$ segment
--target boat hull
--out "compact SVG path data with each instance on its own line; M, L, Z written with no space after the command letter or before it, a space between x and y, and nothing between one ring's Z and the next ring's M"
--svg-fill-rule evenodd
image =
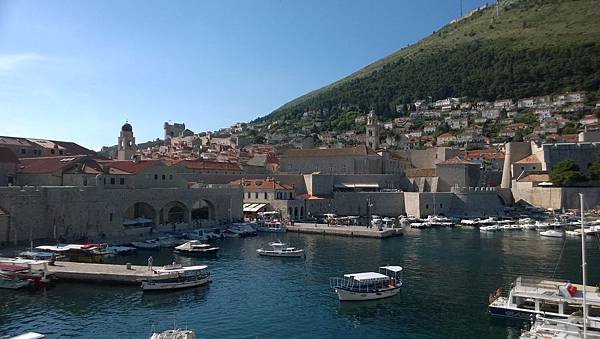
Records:
M337 294L340 301L361 301L381 299L390 297L394 296L400 292L400 286L391 288L374 292L357 292L340 288L334 288Z
M180 289L190 288L195 287L206 284L210 282L210 277L204 278L192 281L172 282L163 282L157 281L145 282L147 281L142 282L142 290L147 291L162 291Z
M180 255L196 257L205 257L216 256L218 253L219 249L213 250L194 251L177 249L173 252Z
M259 250L261 249L257 250L257 253L262 256L279 257L303 257L304 255L304 251L285 252L271 251Z

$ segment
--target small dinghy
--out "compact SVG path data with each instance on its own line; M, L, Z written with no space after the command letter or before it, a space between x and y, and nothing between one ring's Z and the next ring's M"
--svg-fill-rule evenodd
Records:
M270 249L257 249L257 253L262 256L281 257L304 257L304 250L299 248L289 247L288 244L278 241L269 243Z

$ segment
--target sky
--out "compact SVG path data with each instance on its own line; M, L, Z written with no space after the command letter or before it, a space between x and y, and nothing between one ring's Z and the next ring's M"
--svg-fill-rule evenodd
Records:
M115 145L121 125L127 120L131 123L137 143L163 137L163 122L184 122L194 132L213 130L266 115L290 100L335 81L401 48L420 40L460 15L460 0L301 0L127 0L84 0L22 1L0 0L0 135L73 141L97 151L102 145ZM464 12L483 4L485 0L462 0Z

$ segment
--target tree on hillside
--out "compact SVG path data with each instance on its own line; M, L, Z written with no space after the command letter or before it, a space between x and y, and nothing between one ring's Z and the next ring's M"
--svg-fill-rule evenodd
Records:
M549 176L552 183L556 186L561 187L570 186L578 182L586 181L586 177L579 171L579 168L575 161L570 159L566 159L559 162L550 172Z
M600 153L599 151L594 162L590 168L590 175L592 179L600 179Z

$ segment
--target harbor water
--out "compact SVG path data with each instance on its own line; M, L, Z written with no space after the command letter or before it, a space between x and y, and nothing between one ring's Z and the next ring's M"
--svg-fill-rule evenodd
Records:
M231 239L215 242L222 247L220 256L213 259L180 257L165 249L159 252L141 251L132 256L117 258L118 262L145 265L149 256L153 256L155 266L176 261L185 265L207 264L213 276L213 282L207 287L160 293L145 293L137 286L113 286L60 282L45 291L24 291L0 290L0 336L34 331L46 334L48 338L64 337L109 338L147 338L152 331L176 328L192 328L199 338L507 338L517 337L524 323L492 319L487 312L488 294L499 287L507 288L518 275L537 276L581 282L580 239L541 238L535 231L481 233L476 229L425 229L407 231L404 237L385 239L352 238L306 234L264 234L253 238ZM401 294L389 299L366 302L339 302L327 278L355 272L371 271L384 264L404 266L404 284ZM306 250L306 259L259 257L254 250L277 238ZM591 237L588 241L588 283L596 286L600 281L600 241Z

